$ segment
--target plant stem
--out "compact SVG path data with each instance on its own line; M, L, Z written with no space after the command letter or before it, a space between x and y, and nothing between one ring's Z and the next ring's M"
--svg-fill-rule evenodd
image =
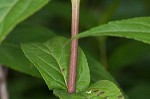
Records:
M0 65L0 99L8 99L8 95L6 81L6 72L3 67L3 66Z
M77 56L78 52L78 39L74 39L76 40L72 40L71 45L70 64L69 72L68 85L68 93L74 93L76 90L76 72L77 64L77 60L78 54ZM80 4L80 0L72 0L72 32L71 37L72 37L78 34L79 20L79 14Z

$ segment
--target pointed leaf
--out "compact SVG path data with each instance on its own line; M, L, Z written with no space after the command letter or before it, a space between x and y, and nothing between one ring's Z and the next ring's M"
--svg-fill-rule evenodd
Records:
M38 10L47 3L48 3L49 0L0 0L0 43L1 43L3 39L4 40L8 33L19 23L31 15Z
M38 43L24 44L23 43L22 48L25 54L29 59L35 66L40 72L47 84L50 90L55 89L65 89L66 91L67 87L68 73L70 54L70 46L65 42L68 40L62 37L57 37L45 43ZM90 77L89 70L86 58L82 50L80 48L79 51L78 60L77 79L76 88L77 92L84 90L89 84L90 80Z
M120 21L110 22L107 24L96 27L90 30L84 31L86 32L81 33L74 38L77 38L92 36L110 36L123 37L133 39L144 42L145 43L149 43L150 45L150 17L139 17L141 18L136 18L125 20Z

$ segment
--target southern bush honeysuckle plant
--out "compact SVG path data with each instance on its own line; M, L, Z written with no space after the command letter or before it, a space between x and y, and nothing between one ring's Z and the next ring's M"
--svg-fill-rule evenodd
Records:
M126 95L122 93L118 83L115 80L92 55L88 52L81 49L78 45L78 39L80 38L92 36L108 36L123 37L132 39L140 41L146 43L150 44L150 17L142 17L124 20L112 22L110 22L107 24L101 25L85 31L79 34L78 35L79 27L79 18L80 4L80 0L72 0L72 25L71 38L64 37L57 34L53 32L48 29L38 26L28 25L19 26L18 31L17 29L9 35L8 34L13 30L16 25L37 11L49 2L49 0L31 0L30 2L27 0L18 0L20 1L12 0L11 1L5 0L0 0L0 5L7 5L9 8L4 9L0 6L0 13L3 13L0 17L0 56L3 58L0 58L0 64L4 65L8 67L27 74L40 78L44 79L45 82L50 90L53 90L54 95L61 99L127 99ZM6 38L7 34L9 36ZM9 59L8 54L10 57Z

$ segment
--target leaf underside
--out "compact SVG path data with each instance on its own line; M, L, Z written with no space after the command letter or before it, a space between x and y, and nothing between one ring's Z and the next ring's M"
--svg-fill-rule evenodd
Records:
M57 89L62 89L67 90L68 72L69 65L70 51L70 45L65 43L68 40L62 37L57 37L45 43L36 43L26 44L22 44L22 48L25 54L28 58L35 66L40 72L47 84L50 90ZM82 50L79 47L78 56L78 67L77 72L76 91L79 92L83 90L89 85L90 81L90 77L89 70L86 58Z

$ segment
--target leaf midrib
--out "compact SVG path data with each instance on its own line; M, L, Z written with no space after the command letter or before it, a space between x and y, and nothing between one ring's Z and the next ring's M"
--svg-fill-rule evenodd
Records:
M52 52L51 53L54 58L56 61L59 67L60 71L63 76L66 87L67 87L67 79L66 81L65 76L61 71L61 67L60 62L59 64L61 57L62 59L62 54L64 50L65 46L63 48L61 45L62 45L59 41L61 47L61 52L60 56L58 60L56 59ZM49 50L50 51L52 50L48 47L50 46L45 45Z
M48 65L50 65L38 56L33 53L31 54L33 55ZM48 73L46 73L48 72L44 69L38 64L38 68L39 67L47 74L52 78L55 79ZM65 84L62 83L56 79L54 80L58 82L59 82L63 85ZM60 72L56 70L56 69L51 66L51 67L59 73L60 73Z
M122 22L117 21L119 22L114 23L116 22L110 22L107 24L104 25L114 25L125 24L129 24L133 25L131 24L136 25L140 25L144 26L148 28L150 28L150 26L148 24L144 24L140 22L136 21L138 22L133 21L131 22L125 22L127 21L120 23Z
M61 71L61 66L58 61L52 53L50 48L44 44L43 45L47 48L48 48L51 53L49 53L38 46L35 45L37 44L33 44L33 45L41 50L49 55L51 55L56 61L58 65L60 71L59 71L53 67L51 66L53 68L63 76L66 87L67 87L67 85L65 77ZM60 57L61 57L63 51L63 47L62 50ZM44 61L48 66L49 64Z

